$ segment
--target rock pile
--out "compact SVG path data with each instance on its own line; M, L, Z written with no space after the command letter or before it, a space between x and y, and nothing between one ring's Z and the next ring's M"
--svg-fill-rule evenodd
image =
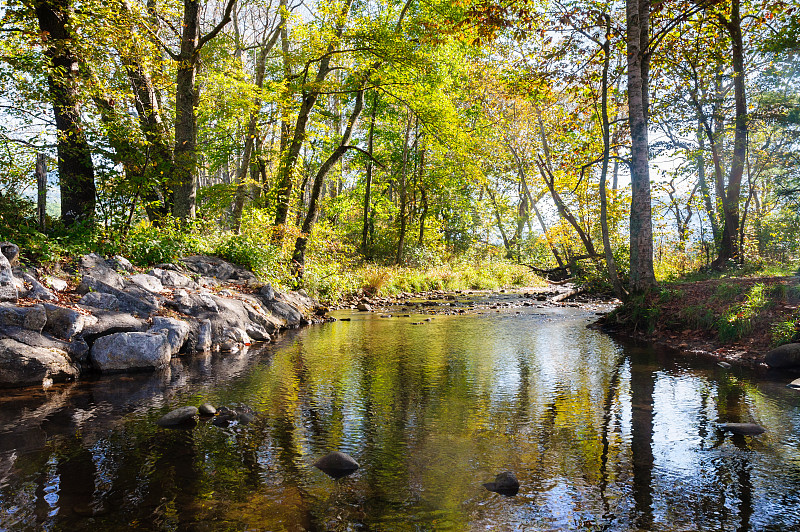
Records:
M216 257L194 256L184 258L181 264L162 264L145 272L138 271L123 257L104 258L95 254L83 256L69 282L54 276L41 276L34 270L26 270L17 265L18 247L9 243L0 244L0 387L21 386L73 379L86 371L117 372L155 369L165 366L177 354L211 350L234 352L254 341L270 341L275 332L320 320L319 304L302 292L280 292L268 285L262 285L252 272Z

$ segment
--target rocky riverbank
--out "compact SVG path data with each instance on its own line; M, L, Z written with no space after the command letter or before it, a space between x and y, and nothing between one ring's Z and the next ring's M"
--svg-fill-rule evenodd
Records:
M260 282L252 272L216 257L190 256L175 264L161 264L144 272L122 257L104 258L95 254L79 257L74 266L48 274L17 264L19 249L13 244L0 242L0 387L16 387L72 380L91 372L107 373L152 370L167 366L173 357L208 351L234 352L253 342L269 342L278 331L323 320L324 309L304 292L282 292Z

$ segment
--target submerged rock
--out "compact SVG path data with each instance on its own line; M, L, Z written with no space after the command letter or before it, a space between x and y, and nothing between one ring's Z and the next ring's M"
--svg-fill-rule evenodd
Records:
M346 454L338 451L334 451L317 460L313 465L325 473L333 478L341 478L349 475L355 472L360 466L353 458Z
M162 427L168 427L185 426L193 423L198 413L198 408L191 406L184 406L176 409L161 417L156 423Z
M516 477L513 472L500 472L495 478L495 482L484 483L483 486L489 491L509 496L513 496L518 493L520 485Z
M730 432L739 435L757 435L766 432L766 428L754 423L723 423L718 426L721 430Z

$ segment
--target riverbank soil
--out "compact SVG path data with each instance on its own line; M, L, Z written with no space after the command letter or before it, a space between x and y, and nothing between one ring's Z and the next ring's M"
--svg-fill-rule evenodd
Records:
M796 276L779 277L751 277L712 279L688 283L676 283L634 298L597 322L604 329L667 346L686 353L709 354L728 362L754 366L762 365L765 353L776 346L800 340L800 279Z

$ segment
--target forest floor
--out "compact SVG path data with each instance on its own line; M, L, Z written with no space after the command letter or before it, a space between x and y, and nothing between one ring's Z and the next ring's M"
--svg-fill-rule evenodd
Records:
M796 276L733 277L686 282L672 283L626 304L599 320L598 325L607 330L672 348L686 354L708 355L726 362L751 366L761 366L766 352L779 345L800 340L800 279Z

